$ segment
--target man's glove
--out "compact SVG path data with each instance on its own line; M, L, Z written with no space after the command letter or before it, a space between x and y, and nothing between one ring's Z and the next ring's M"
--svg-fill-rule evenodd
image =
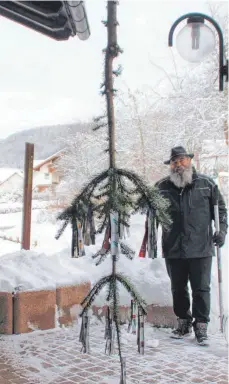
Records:
M223 232L218 232L220 233L215 233L213 236L213 241L214 245L221 247L224 245L225 239L226 234Z

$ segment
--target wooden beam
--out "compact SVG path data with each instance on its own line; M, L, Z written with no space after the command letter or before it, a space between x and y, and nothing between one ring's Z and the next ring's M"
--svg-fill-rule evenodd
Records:
M32 197L32 193L33 171L34 148L34 144L26 143L25 152L24 178L24 191L23 212L22 235L22 249L29 250L30 248L31 225L31 219Z

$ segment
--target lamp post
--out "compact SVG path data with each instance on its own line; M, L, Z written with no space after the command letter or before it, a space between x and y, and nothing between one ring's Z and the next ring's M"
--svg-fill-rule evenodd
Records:
M228 60L224 61L224 50L223 35L220 27L214 19L207 15L200 13L194 13L186 14L177 19L173 24L170 30L168 40L168 44L171 48L173 45L173 35L176 28L181 22L187 19L187 23L179 32L177 36L177 49L180 55L186 60L192 62L196 62L201 61L209 54L213 51L215 44L215 35L213 31L210 27L205 24L205 21L207 21L214 26L218 34L219 40L219 90L223 92L224 80L224 76L226 77L226 81L228 81Z

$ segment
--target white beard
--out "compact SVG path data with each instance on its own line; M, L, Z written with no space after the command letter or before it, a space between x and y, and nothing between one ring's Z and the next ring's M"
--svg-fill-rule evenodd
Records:
M187 185L192 183L193 170L192 165L191 163L190 166L186 168L185 167L181 173L177 172L176 170L171 168L170 171L170 179L174 184L175 186L179 188L183 188Z

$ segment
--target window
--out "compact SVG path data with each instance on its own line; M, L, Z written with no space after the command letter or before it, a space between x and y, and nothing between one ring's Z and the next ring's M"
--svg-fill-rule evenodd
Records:
M49 173L45 173L44 176L45 179L49 179Z

